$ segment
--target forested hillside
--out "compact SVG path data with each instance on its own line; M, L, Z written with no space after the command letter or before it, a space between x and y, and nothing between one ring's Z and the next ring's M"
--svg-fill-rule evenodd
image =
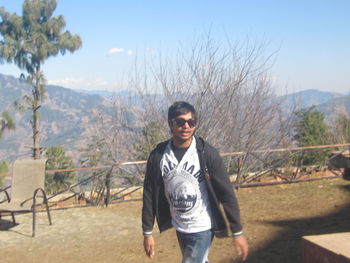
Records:
M47 88L47 97L41 109L41 116L42 144L44 147L57 146L61 146L67 151L72 151L73 155L80 149L85 146L94 134L92 127L100 115L112 116L115 112L119 101L126 101L128 94L124 91L119 94L114 94L112 99L95 94L49 85ZM0 160L13 160L19 157L30 156L31 136L31 128L29 124L30 118L30 112L21 112L14 109L13 102L20 99L31 90L17 78L0 74L0 113L4 110L8 110L14 118L16 123L16 130L7 132L4 135L0 140ZM315 90L309 90L282 96L281 99L285 101L286 105L291 105L296 103L298 108L305 108L315 104L318 109L330 118L336 113L350 114L350 95L345 95L329 92L323 92ZM130 125L135 125L137 118L134 111L127 111L122 111L126 116L126 122ZM135 93L132 94L133 100L133 105L129 105L131 109L135 104L142 105L140 97L139 99ZM120 128L125 130L125 126Z
M41 109L41 117L42 145L47 147L55 145L63 146L67 150L76 150L84 146L87 139L91 134L89 127L93 124L94 118L103 113L109 114L112 109L110 100L94 94L91 95L56 86L47 86L47 97ZM12 160L17 157L30 156L31 136L31 128L29 124L30 118L30 112L21 112L15 109L13 105L14 101L18 100L31 90L27 86L14 77L0 74L0 113L4 110L8 110L14 118L16 123L16 128L14 131L6 132L0 140L0 159ZM132 120L132 114L129 119Z

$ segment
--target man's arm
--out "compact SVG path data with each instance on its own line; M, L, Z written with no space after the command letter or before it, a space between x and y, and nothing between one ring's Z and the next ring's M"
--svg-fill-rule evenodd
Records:
M152 170L153 167L152 154L151 152L147 164L146 171L143 188L143 196L142 219L142 227L144 238L144 248L146 253L148 257L152 258L154 255L155 242L152 236L152 232L154 224L155 212L154 214L153 191Z
M216 196L218 200L223 206L228 222L229 220L230 227L234 237L237 237L243 234L242 230L242 226L240 222L240 211L239 207L238 202L234 193L232 184L229 179L227 172L222 159L218 152L214 147L210 147L207 152L208 156L208 160L207 165L208 165L209 173L211 176L211 182Z
M239 207L233 188L226 171L223 161L221 157L214 147L212 149L210 157L210 165L208 168L211 175L212 173L212 182L215 193L220 203L222 203L227 219L229 222L231 230L233 233L232 238L233 236L234 245L238 255L239 255L244 262L248 256L248 243L246 239L243 234L242 226L240 222L240 212Z

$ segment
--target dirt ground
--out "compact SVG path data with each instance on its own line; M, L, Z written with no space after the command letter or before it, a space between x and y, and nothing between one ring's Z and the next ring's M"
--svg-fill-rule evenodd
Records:
M0 262L139 262L180 262L180 255L174 231L170 230L160 234L156 232L155 236L156 244L156 254L154 260L147 259L143 252L140 217L141 211L141 202L126 202L112 205L107 208L101 207L75 208L52 211L53 226L49 226L46 213L39 213L36 238L31 237L31 214L16 215L18 225L12 227L10 217L3 217L0 221ZM350 182L339 179L332 179L305 183L271 186L254 188L238 189L237 194L241 209L245 233L250 245L250 256L247 262L274 262L279 263L300 262L300 242L301 236L350 231ZM233 248L231 239L215 239L209 257L211 263L229 263L238 262Z

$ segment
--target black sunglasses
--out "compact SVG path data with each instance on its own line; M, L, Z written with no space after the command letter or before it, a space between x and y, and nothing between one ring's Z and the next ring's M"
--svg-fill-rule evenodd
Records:
M187 122L190 128L192 128L196 126L197 122L195 119L192 119L186 120L182 118L176 118L174 119L173 119L178 127L180 127L184 126L186 122Z

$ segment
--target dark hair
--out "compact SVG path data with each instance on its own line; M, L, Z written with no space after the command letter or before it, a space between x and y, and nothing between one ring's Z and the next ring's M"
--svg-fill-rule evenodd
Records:
M191 112L192 114L193 119L197 120L197 113L193 106L190 104L186 102L182 101L179 101L174 103L169 107L168 114L168 121L170 121L176 118L177 116Z

